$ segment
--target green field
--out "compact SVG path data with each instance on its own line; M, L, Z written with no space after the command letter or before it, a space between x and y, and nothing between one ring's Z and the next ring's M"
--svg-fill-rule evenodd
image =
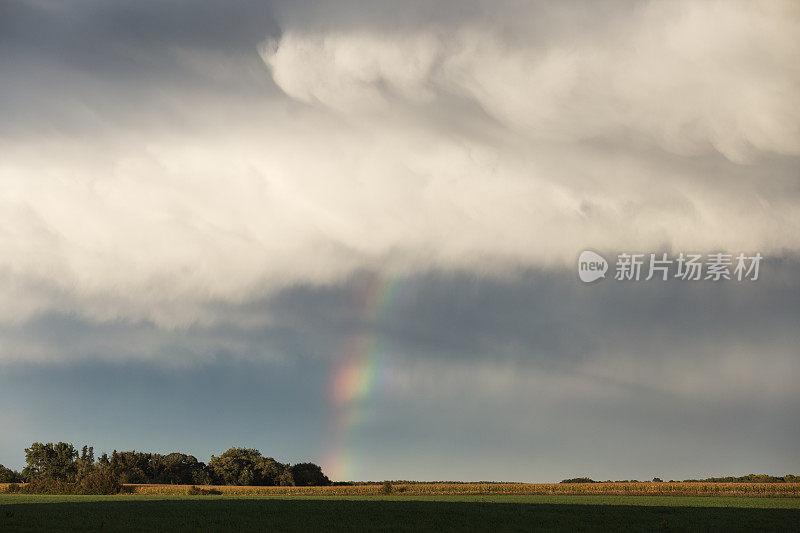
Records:
M736 498L625 496L352 496L345 497L205 496L78 496L0 495L0 531L73 531L77 530L108 531L165 531L186 530L219 531L227 530L330 531L404 530L411 531L501 530L528 531L533 529L588 530L758 530L797 531L800 526L800 498Z

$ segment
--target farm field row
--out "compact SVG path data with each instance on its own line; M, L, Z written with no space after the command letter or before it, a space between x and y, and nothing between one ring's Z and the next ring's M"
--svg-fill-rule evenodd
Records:
M738 496L747 497L800 497L800 483L726 483L642 482L638 483L569 483L534 484L512 483L435 483L393 484L392 489L393 494L404 495L592 495ZM200 488L218 490L224 494L313 495L328 495L333 496L382 494L382 484L365 485L313 487L275 487L205 486ZM134 494L187 494L192 485L126 485L125 491Z

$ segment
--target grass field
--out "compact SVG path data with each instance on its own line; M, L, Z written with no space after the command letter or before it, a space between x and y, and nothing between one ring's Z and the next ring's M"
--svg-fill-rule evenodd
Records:
M347 496L253 496L241 495L195 496L145 495L83 496L0 495L0 531L164 531L187 530L220 531L224 530L333 531L403 530L408 531L452 531L475 530L528 531L535 529L554 530L703 530L729 531L736 530L797 531L800 526L800 498L769 498L646 496L437 495Z

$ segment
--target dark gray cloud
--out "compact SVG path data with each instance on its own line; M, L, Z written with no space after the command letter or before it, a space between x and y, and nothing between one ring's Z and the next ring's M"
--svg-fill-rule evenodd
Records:
M398 279L382 279L375 273L361 273L338 285L295 287L244 305L216 304L207 312L215 317L212 322L177 328L163 328L152 322L91 321L75 316L47 314L21 324L3 327L3 359L65 361L96 358L109 361L148 360L171 366L225 360L273 361L337 361L353 336L364 335L379 340L387 354L403 367L419 361L463 364L473 369L486 362L557 372L582 374L602 380L619 379L619 385L666 390L692 374L714 380L715 364L729 364L733 379L741 380L748 395L772 380L780 381L774 391L778 396L793 395L784 380L795 378L794 347L800 339L794 325L800 315L800 264L791 256L769 259L762 267L761 279L755 282L620 282L608 279L595 285L583 285L572 272L560 269L522 271L510 278L431 272ZM393 288L395 295L380 313L366 313L361 302L376 281ZM642 371L664 372L662 385L655 374L637 384L637 376L600 371L595 365L605 363L620 370L640 365ZM692 392L704 392L698 382ZM720 393L714 385L707 390Z
M180 1L105 2L93 0L83 0L63 2L33 2L25 0L3 0L0 40L3 45L3 56L8 57L14 54L21 56L38 55L101 74L118 73L135 63L119 65L125 57L125 50L137 53L140 57L158 61L159 52L170 46L184 46L224 50L249 51L268 35L278 35L280 31L273 17L270 3L245 0L235 0L224 3Z
M277 92L256 51L257 44L268 36L278 36L280 32L267 3L242 0L223 4L187 2L104 2L100 1L34 2L23 0L3 0L0 21L0 66L5 74L0 81L0 109L5 117L0 132L8 135L49 135L99 130L107 135L117 134L118 128L141 128L143 115L149 117L149 128L160 113L166 121L188 122L189 114L175 109L174 100L182 95L205 94L207 99L224 92L229 97L262 96ZM206 58L210 55L216 64L209 65Z

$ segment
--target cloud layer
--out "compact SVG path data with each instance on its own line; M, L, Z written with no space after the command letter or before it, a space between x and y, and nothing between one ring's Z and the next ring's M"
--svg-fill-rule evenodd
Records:
M62 312L97 319L147 320L169 328L213 319L207 307L218 303L237 304L296 284L336 284L362 268L404 275L434 269L502 276L521 267L570 266L581 249L797 252L800 247L797 171L800 151L798 9L790 2L648 2L631 9L622 5L499 4L495 10L475 1L458 17L449 9L406 10L391 3L377 3L357 16L326 16L323 3L276 4L271 11L243 1L221 19L211 7L196 11L180 4L110 7L88 1L70 9L59 4L11 2L1 63L11 74L0 85L0 106L11 114L0 135L0 283L0 321L18 323L39 313ZM192 12L194 33L172 23L184 8ZM84 32L64 31L77 12L83 15Z

